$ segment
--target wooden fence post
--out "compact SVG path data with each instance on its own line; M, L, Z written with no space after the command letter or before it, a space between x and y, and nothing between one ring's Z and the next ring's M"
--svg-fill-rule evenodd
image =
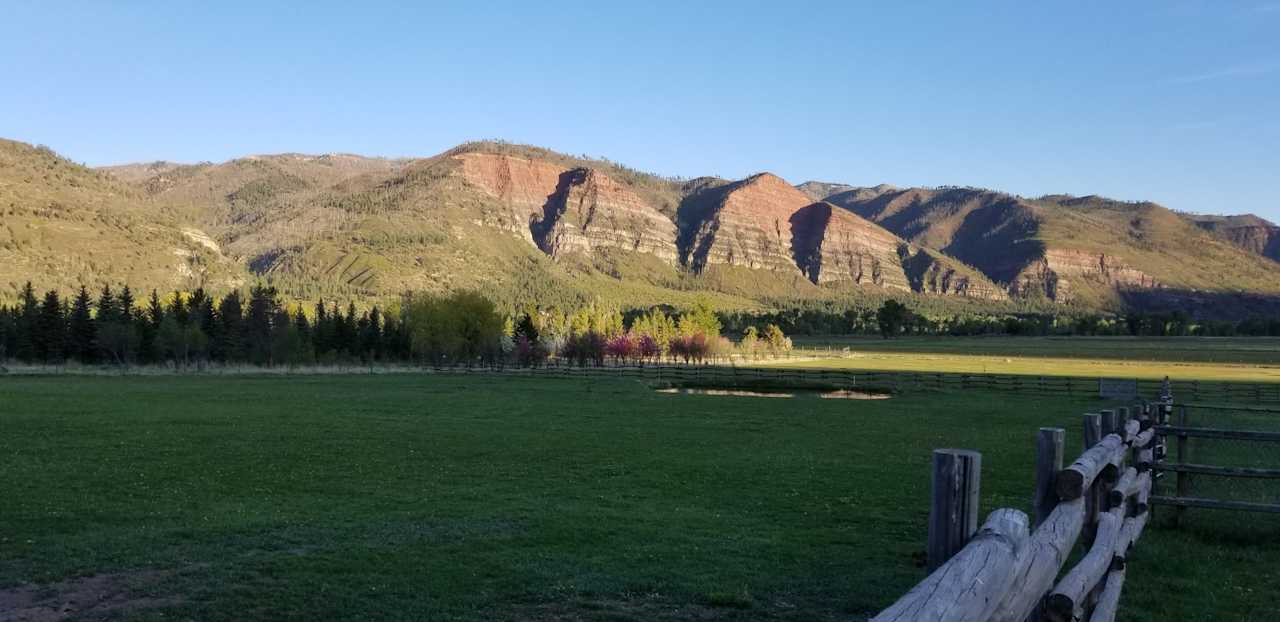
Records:
M1065 429L1057 428L1041 428L1039 431L1036 444L1036 488L1033 503L1035 512L1033 528L1039 526L1049 515L1060 501L1055 488L1056 474L1063 469Z
M1113 410L1100 410L1101 418L1101 436L1104 437L1110 434L1122 432L1122 424L1119 419L1118 413Z
M1188 496L1191 474L1180 470L1176 474L1176 495L1182 499ZM1184 433L1176 436L1177 444L1176 451L1178 464L1186 464L1188 460L1188 436ZM1185 429L1188 425L1187 406L1183 405L1179 408L1177 425ZM1179 525L1186 509L1184 506L1176 506L1174 513L1173 522L1175 526Z
M1094 536L1100 508L1100 478L1095 478L1085 495L1086 499L1085 510L1084 536L1087 543L1092 543ZM1083 420L1083 437L1085 452L1093 447L1103 439L1102 428L1102 415L1095 413L1085 414Z
M952 449L936 449L933 453L931 485L932 491L927 550L927 565L929 573L941 566L963 547L977 530L981 463L981 454L973 451Z

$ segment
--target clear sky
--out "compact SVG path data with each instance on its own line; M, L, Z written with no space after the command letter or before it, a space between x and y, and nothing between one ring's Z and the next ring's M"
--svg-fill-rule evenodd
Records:
M739 177L767 169L795 182L813 179L865 184L985 186L1031 196L1059 192L1154 200L1190 212L1254 212L1280 220L1274 185L1280 180L1280 1L1060 2L923 3L783 2L501 2L430 3L320 2L35 2L0 0L0 136L43 144L88 165L148 160L217 161L257 152L340 152L392 156L430 156L467 139L498 138L611 159L663 175Z

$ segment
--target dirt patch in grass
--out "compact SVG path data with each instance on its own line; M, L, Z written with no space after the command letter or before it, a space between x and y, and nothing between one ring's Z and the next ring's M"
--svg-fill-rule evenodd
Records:
M159 571L130 572L101 574L42 585L27 584L0 590L0 622L45 622L72 619L101 619L111 617L125 617L143 610L174 606L181 603L183 599L177 596L158 597L146 593L148 588L172 573Z

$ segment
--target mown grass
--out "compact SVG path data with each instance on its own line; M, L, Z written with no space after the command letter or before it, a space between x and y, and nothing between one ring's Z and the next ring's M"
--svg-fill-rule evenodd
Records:
M659 394L638 381L398 375L305 377L0 378L0 592L28 582L43 585L96 574L118 577L138 606L114 612L121 616L211 619L716 619L839 620L868 618L923 577L930 450L951 445L983 451L982 508L1029 506L1035 429L1046 424L1067 427L1070 453L1078 450L1079 413L1099 407L1096 401L1002 394L907 393L885 401L789 400ZM1185 530L1151 529L1131 559L1124 611L1127 620L1248 619L1272 608L1280 556L1280 532L1239 536L1212 522Z
M1158 379L1253 382L1280 382L1280 338L1051 338L1005 337L984 338L920 337L897 339L856 338L814 338L797 340L797 353L813 358L783 364L796 367L925 372Z

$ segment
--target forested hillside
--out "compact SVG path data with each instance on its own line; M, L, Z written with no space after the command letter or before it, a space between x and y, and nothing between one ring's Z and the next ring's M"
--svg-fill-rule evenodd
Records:
M1267 224L1175 214L1159 205L1061 196L1028 199L981 189L858 187L835 182L792 184L766 172L737 181L714 178L670 179L637 171L615 163L500 142L468 143L429 158L391 160L343 154L250 156L221 163L180 164L161 162L88 169L42 148L5 140L0 145L0 299L12 301L27 280L70 291L124 283L138 291L246 291L251 284L271 284L285 300L310 304L322 297L383 304L406 292L482 291L505 310L537 305L573 308L596 302L623 308L690 305L699 299L725 310L760 310L799 306L848 308L894 296L919 299L918 306L982 307L1002 311L1045 307L1121 311L1154 292L1164 304L1180 295L1280 295L1280 263L1268 258L1275 239Z

